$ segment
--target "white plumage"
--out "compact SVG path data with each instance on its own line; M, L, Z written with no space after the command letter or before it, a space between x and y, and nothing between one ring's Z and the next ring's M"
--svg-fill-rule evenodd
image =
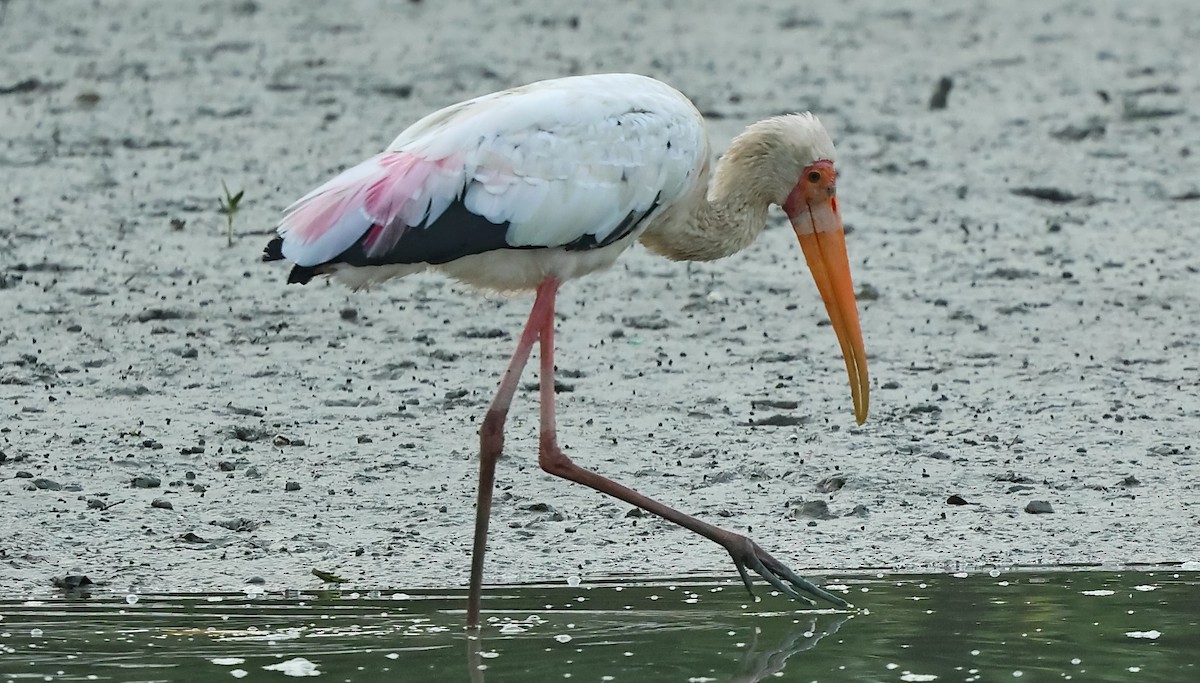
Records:
M547 247L549 252L505 249L465 268L419 261L362 266L331 264L325 269L356 287L433 265L476 285L500 289L533 288L549 274L568 279L611 265L620 252L664 211L686 195L706 189L709 147L701 115L685 96L662 82L638 75L610 74L545 81L472 99L432 113L403 131L383 153L347 170L290 206L280 224L283 256L301 266L317 266L333 260L375 226L379 233L366 253L371 257L389 252L408 230L451 230L455 227L434 225L452 203L461 200L466 210L496 225L508 247ZM569 250L566 258L552 252L588 237L603 245L629 217L652 211L631 234L606 248ZM384 196L371 196L372 187Z

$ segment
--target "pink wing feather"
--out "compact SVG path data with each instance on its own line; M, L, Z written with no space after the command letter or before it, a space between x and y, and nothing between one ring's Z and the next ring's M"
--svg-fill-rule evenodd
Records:
M444 183L435 183L436 188L429 187L431 176L437 175L446 180L451 180L453 161L448 159L431 161L409 152L388 152L373 157L345 171L309 193L286 209L278 230L284 239L281 253L297 265L310 266L326 262L338 256L365 235L364 252L370 257L385 253L395 245L406 229L437 218L429 212L434 195L448 190ZM439 215L450 201L443 199L434 205ZM455 184L461 188L461 179Z

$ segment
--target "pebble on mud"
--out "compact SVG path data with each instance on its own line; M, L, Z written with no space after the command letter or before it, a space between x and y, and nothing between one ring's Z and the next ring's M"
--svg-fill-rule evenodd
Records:
M246 532L255 530L262 524L242 517L232 517L232 518L221 520L213 520L209 522L212 525L221 527L236 532Z
M150 504L152 508L164 509L169 510L173 510L173 506L172 502L164 498L155 498Z
M564 521L566 517L553 506L547 503L539 502L521 506L520 509L531 512L537 512L546 513L537 521Z
M967 505L968 503L963 497L957 494L952 494L947 498L946 503L949 505Z
M32 487L39 490L50 490L55 491L63 489L63 485L50 479L42 478L34 478L31 483Z
M869 514L869 508L865 505L857 503L851 511L843 515L843 517L867 517Z
M816 484L816 491L820 493L829 493L837 491L844 487L847 479L844 475L833 475L825 478Z
M241 441L252 442L265 438L270 435L265 429L254 427L242 427L241 426L233 428L234 437Z
M930 99L929 106L929 110L939 110L946 109L948 105L948 97L953 85L953 80L947 76L942 76L939 80Z
M1049 502L1041 500L1031 500L1025 507L1025 512L1032 514L1049 514L1055 512Z
M161 479L155 475L147 474L141 474L132 478L130 485L134 488L157 488L161 486Z
M95 584L87 575L66 575L61 577L57 576L51 578L51 583L57 588L65 590L75 590L91 586Z
M296 491L301 489L301 485L295 481L287 481L285 484L285 491Z
M800 501L788 512L788 517L793 519L800 518L823 519L830 519L834 517L830 512L827 504L824 500Z

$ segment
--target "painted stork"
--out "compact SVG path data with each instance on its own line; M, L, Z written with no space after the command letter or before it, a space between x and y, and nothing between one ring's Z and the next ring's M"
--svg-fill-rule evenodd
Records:
M834 145L817 118L808 113L777 116L755 123L734 139L710 176L710 148L702 115L684 94L653 78L628 74L605 74L547 80L474 98L427 115L402 132L383 152L337 175L287 208L262 258L293 262L288 283L306 283L318 275L329 275L357 289L431 268L477 287L506 291L535 290L535 300L516 349L480 428L480 469L467 618L468 627L478 626L483 568L496 462L503 449L505 418L534 343L540 342L540 467L548 473L585 485L665 518L719 544L730 554L748 590L750 568L787 596L812 603L805 594L845 607L848 603L805 580L746 537L696 519L572 462L557 446L554 385L554 306L561 282L607 268L636 241L670 260L716 260L749 247L766 225L770 205L781 205L793 226L837 336L848 372L856 420L863 423L869 410L867 365L835 188Z

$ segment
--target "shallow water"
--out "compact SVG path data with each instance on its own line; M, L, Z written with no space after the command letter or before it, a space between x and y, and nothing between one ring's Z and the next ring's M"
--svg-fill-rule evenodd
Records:
M460 591L305 591L288 593L127 595L101 589L84 596L0 601L0 680L199 681L264 680L315 674L328 681L677 681L685 683L774 680L797 681L1188 681L1200 675L1200 572L1165 569L1153 571L1024 571L923 575L827 575L827 584L855 603L854 610L797 610L795 604L773 594L753 603L739 585L723 580L689 579L490 587L484 605L488 622L478 640L468 639L462 628L464 596Z

